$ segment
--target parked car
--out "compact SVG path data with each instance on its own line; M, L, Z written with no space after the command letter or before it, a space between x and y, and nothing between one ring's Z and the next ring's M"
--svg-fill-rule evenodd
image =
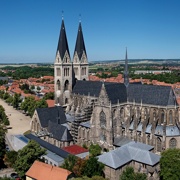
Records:
M19 177L17 173L12 173L11 172L10 177L16 180L18 180Z

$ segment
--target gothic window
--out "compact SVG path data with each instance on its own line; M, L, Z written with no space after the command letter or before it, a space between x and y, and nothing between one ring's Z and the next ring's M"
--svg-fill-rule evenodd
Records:
M155 122L156 118L156 111L154 109L153 115L153 119Z
M169 114L169 124L173 124L172 111L170 111Z
M165 123L164 122L164 111L162 111L161 114L161 124Z
M33 132L34 129L34 122L32 120L31 128Z
M68 90L69 82L70 81L66 80L64 86L64 90Z
M100 117L100 127L102 128L106 127L106 116L104 112L102 111L101 110Z
M124 116L124 108L121 108L120 111L120 117L123 118Z
M162 145L161 140L158 136L157 141L157 151L160 152L161 152L162 148Z
M78 68L74 68L74 71L75 75L78 75Z
M106 137L104 133L101 133L100 136L100 140L102 141L106 141Z
M113 127L114 135L118 134L117 133L117 119L115 118L113 118Z
M57 68L57 76L61 76L60 68Z
M147 108L145 108L144 112L144 116L146 120L147 118Z
M139 133L138 136L138 141L141 142L141 133Z
M133 131L130 131L130 134L132 140L133 138Z
M89 137L89 130L87 130L87 140L91 139Z
M141 108L137 107L137 117L140 118L140 109Z
M56 147L56 140L54 140L54 144Z
M150 135L147 135L147 144L151 145L150 144Z
M57 84L57 90L60 90L60 81L58 79Z
M169 144L169 148L176 148L177 144L177 140L175 138L171 138L173 139L170 139Z
M40 130L40 126L38 122L37 124L37 132L41 131Z
M65 99L65 104L68 104L68 98Z

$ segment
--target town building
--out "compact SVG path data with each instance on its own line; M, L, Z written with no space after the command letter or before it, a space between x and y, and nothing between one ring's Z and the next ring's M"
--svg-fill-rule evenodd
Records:
M42 162L36 161L35 161L28 171L26 173L26 180L45 180L43 179L52 180L67 180L72 178L73 177L73 173L65 169L58 167L53 166Z

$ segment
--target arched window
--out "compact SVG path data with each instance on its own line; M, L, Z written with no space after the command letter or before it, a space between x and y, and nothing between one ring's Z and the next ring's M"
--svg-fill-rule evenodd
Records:
M164 122L164 111L162 111L161 114L161 124L165 123Z
M102 141L106 141L106 137L104 133L101 133L100 136L100 140Z
M140 109L141 108L137 107L137 117L140 118L141 114L140 113Z
M40 126L38 122L37 124L37 132L41 131L40 130Z
M34 129L34 122L32 121L31 128L32 132Z
M114 135L118 134L117 133L117 118L113 118L113 127Z
M147 118L147 108L145 108L144 113L144 117L146 121Z
M60 68L57 68L57 76L61 76L61 72Z
M68 98L65 99L65 104L68 104Z
M175 138L171 138L173 139L170 139L169 144L169 148L176 148L177 144L177 140Z
M153 119L155 122L156 118L156 111L154 109L153 114Z
M57 80L57 90L60 90L60 82L61 81Z
M64 86L64 90L68 90L69 85L69 81L67 80L66 79Z
M123 118L124 116L124 108L121 108L120 111L120 117Z
M160 138L158 136L157 141L157 151L160 152L161 152L162 148L162 143Z
M102 111L101 110L100 117L100 126L101 128L106 127L106 116L104 112Z
M170 109L169 114L169 124L173 124L173 122L172 111Z
M139 133L138 136L138 142L141 142L141 133Z
M150 135L147 135L147 144L151 145L150 144Z
M90 140L89 134L89 130L87 130L87 140Z

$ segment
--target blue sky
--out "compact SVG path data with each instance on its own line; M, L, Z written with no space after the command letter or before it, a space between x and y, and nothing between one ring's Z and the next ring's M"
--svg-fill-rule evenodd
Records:
M79 19L79 14L81 14L81 19L86 48L89 61L99 60L124 59L125 55L125 48L128 47L128 55L129 59L145 59L150 58L157 59L161 58L166 59L180 58L180 0L91 0L0 0L0 63L48 62L53 63L54 61L59 35L63 10L66 31L70 52L72 57L74 51Z

